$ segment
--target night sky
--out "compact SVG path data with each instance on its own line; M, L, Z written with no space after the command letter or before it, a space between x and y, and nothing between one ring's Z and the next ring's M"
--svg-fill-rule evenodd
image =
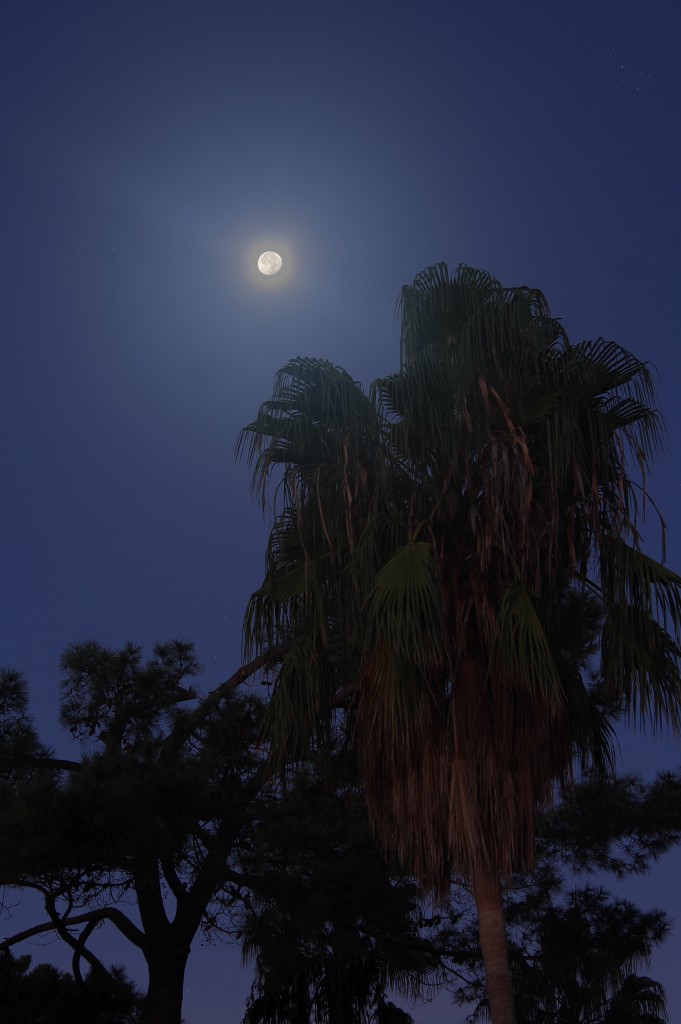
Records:
M604 334L656 364L670 441L649 485L668 522L668 562L681 570L680 354L678 316L681 221L679 145L681 7L677 0L584 0L301 3L6 0L0 26L2 392L0 402L2 509L0 660L27 674L40 733L61 752L69 749L56 724L60 653L69 642L93 638L113 647L131 639L146 645L178 635L194 640L205 668L205 690L227 677L239 664L242 613L262 574L267 523L249 494L247 467L233 462L234 439L270 392L274 372L291 356L316 355L341 365L365 384L398 368L397 294L423 267L441 260L485 268L507 283L540 287L575 341ZM240 1020L249 983L236 949L201 949L197 939L187 975L186 1024ZM671 1020L680 1018L681 850L623 891L643 906L660 905L680 922L648 972L667 987ZM621 741L623 767L648 775L681 762L679 744L672 737L626 736ZM266 248L280 251L285 267L274 279L257 275L256 258ZM415 1018L435 1024L464 1020L443 998ZM19 949L65 965L67 956L55 945ZM657 524L651 517L645 534L651 554L659 552ZM111 944L111 957L138 967L124 946ZM14 931L15 919L0 921L0 935Z

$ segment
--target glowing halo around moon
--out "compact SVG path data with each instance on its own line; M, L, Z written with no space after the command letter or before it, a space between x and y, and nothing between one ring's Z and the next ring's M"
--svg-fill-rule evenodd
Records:
M277 252L271 251L266 251L260 255L257 262L258 270L266 276L271 276L276 274L282 269L282 258Z

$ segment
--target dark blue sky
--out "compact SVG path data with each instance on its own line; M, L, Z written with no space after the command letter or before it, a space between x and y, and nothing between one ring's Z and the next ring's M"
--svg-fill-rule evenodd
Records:
M56 725L58 658L66 643L92 637L114 646L130 639L148 644L180 634L195 641L206 668L205 688L220 681L239 664L241 617L247 596L261 579L266 527L248 493L248 470L233 465L234 438L269 393L275 369L296 354L320 355L342 365L364 383L398 367L395 301L401 285L430 263L445 260L489 269L505 283L541 287L575 339L605 335L616 339L659 367L660 403L669 427L669 450L650 480L668 522L668 561L681 569L681 358L678 344L679 240L681 236L679 114L681 11L676 1L274 3L7 0L0 25L2 394L1 399L2 579L0 661L21 668L32 682L37 723L52 744L64 746ZM240 979L237 954L195 952L188 974L187 1024L239 1019L248 980ZM680 922L650 971L668 987L672 1017L680 1014L681 853L669 857L627 893L644 904L659 903ZM625 767L647 773L680 762L678 743L650 738L622 740ZM258 279L253 267L259 251L278 248L286 264L274 280ZM418 1016L433 1023L463 1019L443 1003ZM651 550L658 550L655 522L648 527Z

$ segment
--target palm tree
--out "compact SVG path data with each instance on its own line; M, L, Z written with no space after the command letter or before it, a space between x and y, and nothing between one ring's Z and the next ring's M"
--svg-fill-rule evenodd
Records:
M557 787L569 781L577 755L585 763L607 754L607 731L588 682L587 661L598 652L603 688L632 716L677 727L681 721L681 684L678 670L681 578L641 551L640 525L646 508L645 471L661 446L662 434L649 367L617 344L600 339L572 345L539 290L503 287L486 272L440 264L421 273L401 294L401 366L399 372L374 382L368 394L344 371L323 360L294 358L276 375L272 396L240 436L236 450L254 466L253 488L264 504L277 477L264 585L251 598L245 622L245 648L254 652L287 643L268 715L275 756L296 756L342 704L347 710L374 826L386 846L393 847L422 883L442 895L449 887L452 868L469 880L477 907L492 1019L497 1024L515 1021L501 894L502 881L533 861L536 809L551 804ZM586 610L582 658L563 657L561 644L581 602ZM601 620L594 644L587 623L595 603ZM631 461L640 468L641 487L630 476Z

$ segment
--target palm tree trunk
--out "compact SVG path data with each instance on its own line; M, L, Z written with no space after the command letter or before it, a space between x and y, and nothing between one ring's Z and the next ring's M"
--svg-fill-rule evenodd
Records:
M479 924L479 936L485 972L487 996L492 1024L516 1024L515 1004L510 967L507 935L503 909L501 885L498 879L475 873L472 878L472 890L478 914Z

